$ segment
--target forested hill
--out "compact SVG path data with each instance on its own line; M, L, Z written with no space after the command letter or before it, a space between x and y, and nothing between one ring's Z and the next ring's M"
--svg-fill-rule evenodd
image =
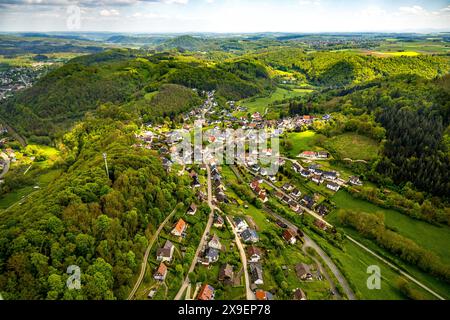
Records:
M373 137L366 124L360 124L359 117L369 116L386 129L386 135L381 156L373 165L370 175L372 179L379 184L393 187L398 186L403 186L409 182L421 191L450 200L450 192L450 75L431 80L412 75L402 75L381 79L344 89L328 90L291 103L290 108L292 113L301 113L320 112L324 113L339 112L352 119L354 126L367 129L357 129L360 133Z
M147 101L141 103L148 93L155 92L164 87L163 94L175 96L181 94L181 98L186 98L186 92L180 86L205 90L217 90L217 94L227 99L240 99L261 93L272 85L264 66L251 61L241 61L211 66L199 60L182 59L175 55L166 53L152 54L131 50L111 50L97 54L76 58L60 68L43 77L32 87L21 92L13 99L1 106L0 116L5 119L23 135L36 142L49 143L49 139L62 134L76 121L82 118L85 113L95 109L99 104L108 102L120 104L136 101L147 106L142 111L149 117L162 114L159 109L153 110L152 108L160 108L159 104ZM186 104L180 104L180 98L165 98L170 104L164 107L172 112L179 112L194 105L195 97L186 100ZM181 85L176 87L162 86L170 83ZM176 105L171 105L170 101L174 101ZM134 104L128 104L132 108Z
M66 155L62 175L43 192L39 192L13 211L0 215L0 288L5 299L126 299L147 244L146 228L155 229L178 203L190 204L193 197L188 178L166 173L157 157L152 151L132 147L136 125L130 120L131 116L126 111L115 106L103 106L92 116L78 125L64 137ZM65 272L70 265L78 265L82 271L82 290L68 290L65 284L68 276ZM106 174L101 152L107 152L109 163L109 178Z
M294 48L288 48L281 50L275 50L253 55L254 58L260 61L264 64L276 70L293 72L298 79L302 79L319 86L336 88L349 85L370 81L379 78L400 75L417 75L427 79L433 79L437 77L442 76L449 72L450 68L450 63L448 57L423 55L412 57L394 57L384 58L347 52L323 52L305 53L303 50Z

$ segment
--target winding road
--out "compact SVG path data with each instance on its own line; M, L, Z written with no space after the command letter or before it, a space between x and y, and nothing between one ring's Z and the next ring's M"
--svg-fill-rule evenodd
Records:
M132 300L143 280L148 262L148 258L151 250L160 233L166 224L172 217L175 213L177 209L178 205L174 208L174 209L166 218L160 225L157 230L153 235L148 246L147 247L143 260L142 259L141 270L139 276L132 290L129 295L127 300Z

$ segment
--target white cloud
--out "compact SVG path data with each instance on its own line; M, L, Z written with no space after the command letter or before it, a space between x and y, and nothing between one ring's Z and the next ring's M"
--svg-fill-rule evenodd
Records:
M120 14L120 12L118 10L114 9L109 9L111 10L105 9L104 9L100 11L100 15L104 17L119 16Z
M425 15L429 12L420 6L416 5L413 6L407 7L400 7L399 10L403 13L411 14L416 15Z
M315 5L317 6L321 4L321 1L319 0L300 0L299 3L299 5L304 6Z
M183 5L188 4L189 0L162 0L163 3L170 4L181 4Z

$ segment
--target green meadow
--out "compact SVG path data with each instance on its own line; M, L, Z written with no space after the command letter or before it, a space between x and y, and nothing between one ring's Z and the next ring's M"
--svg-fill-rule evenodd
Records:
M348 158L355 160L371 160L377 157L380 147L378 143L374 140L370 138L354 133L346 133L341 135L335 136L326 140L325 145L330 151L334 151L341 159Z

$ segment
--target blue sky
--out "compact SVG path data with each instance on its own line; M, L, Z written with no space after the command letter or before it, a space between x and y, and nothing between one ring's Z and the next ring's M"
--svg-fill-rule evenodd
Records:
M138 32L146 33L155 32L328 32L375 31L408 32L450 31L450 1L436 0L393 0L387 1L365 0L254 0L101 0L0 0L0 31L93 31ZM72 20L79 11L79 19Z

